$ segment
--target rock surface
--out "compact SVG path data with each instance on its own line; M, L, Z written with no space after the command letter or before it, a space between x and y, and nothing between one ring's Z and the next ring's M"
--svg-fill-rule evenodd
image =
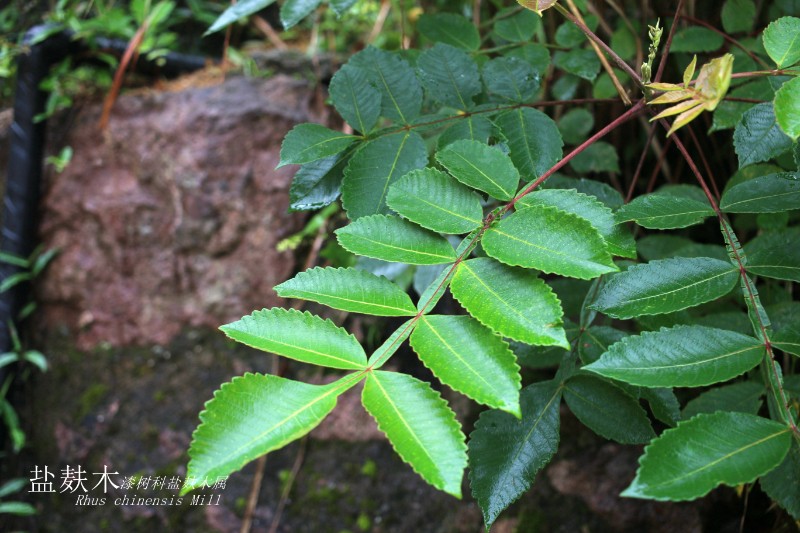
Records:
M74 157L63 174L50 173L42 207L41 235L44 245L61 251L48 270L39 290L43 325L47 329L65 325L74 332L77 346L88 349L103 342L112 345L165 343L186 326L216 327L257 309L281 304L271 288L291 275L294 264L291 254L276 252L276 243L299 228L301 217L287 213L287 191L293 168L276 169L282 137L297 122L322 120L309 108L313 93L306 83L281 75L266 80L234 77L217 86L174 92L148 92L123 96L116 102L107 131L97 129L101 104L91 105L78 114L64 143L73 147Z

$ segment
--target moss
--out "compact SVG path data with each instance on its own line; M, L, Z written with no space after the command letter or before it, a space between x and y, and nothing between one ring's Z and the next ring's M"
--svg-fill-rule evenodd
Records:
M78 419L82 418L89 414L93 409L99 405L103 398L109 392L109 385L102 383L94 383L88 387L84 393L80 396L79 403L79 408Z

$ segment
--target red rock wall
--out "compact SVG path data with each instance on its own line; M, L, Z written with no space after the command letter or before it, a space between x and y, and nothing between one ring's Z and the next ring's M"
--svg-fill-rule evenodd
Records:
M276 243L300 227L302 216L287 214L289 183L294 170L286 167L276 171L282 138L295 123L315 120L310 108L312 92L305 83L282 75L267 79L232 78L221 85L173 93L153 92L123 96L116 102L107 132L98 131L100 103L81 110L63 143L74 149L73 159L63 174L50 173L42 205L41 238L46 247L61 250L38 287L42 326L45 330L66 325L74 333L78 347L90 348L104 342L113 345L166 343L184 326L218 326L257 309L281 304L271 288L291 275L294 267L292 255L275 251Z

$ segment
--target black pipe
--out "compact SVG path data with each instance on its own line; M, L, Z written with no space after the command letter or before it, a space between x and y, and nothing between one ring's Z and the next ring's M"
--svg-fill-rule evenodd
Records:
M62 31L36 43L51 27L44 25L32 28L25 34L22 45L30 50L19 57L17 65L17 81L14 102L14 116L10 131L9 153L0 239L0 251L20 257L28 258L35 248L46 130L46 121L35 121L35 117L45 111L47 94L39 88L51 66L69 56L82 55L93 48L121 57L129 44L125 41L95 37L93 47L82 41L74 40L70 32ZM175 53L169 53L154 61L142 57L135 65L136 70L150 74L157 73L170 77L200 69L206 65L206 58ZM13 345L8 322L14 322L26 301L28 284L20 284L0 294L0 353L10 351ZM18 266L0 262L0 279L5 279L21 271ZM0 384L5 377L0 368Z

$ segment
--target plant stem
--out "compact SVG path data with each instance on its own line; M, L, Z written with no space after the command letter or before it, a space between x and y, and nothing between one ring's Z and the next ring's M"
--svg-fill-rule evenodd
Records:
M664 47L654 81L656 82L660 82L665 69L669 52L676 28L678 20L684 4L684 0L679 0L673 19L673 23L670 28Z

